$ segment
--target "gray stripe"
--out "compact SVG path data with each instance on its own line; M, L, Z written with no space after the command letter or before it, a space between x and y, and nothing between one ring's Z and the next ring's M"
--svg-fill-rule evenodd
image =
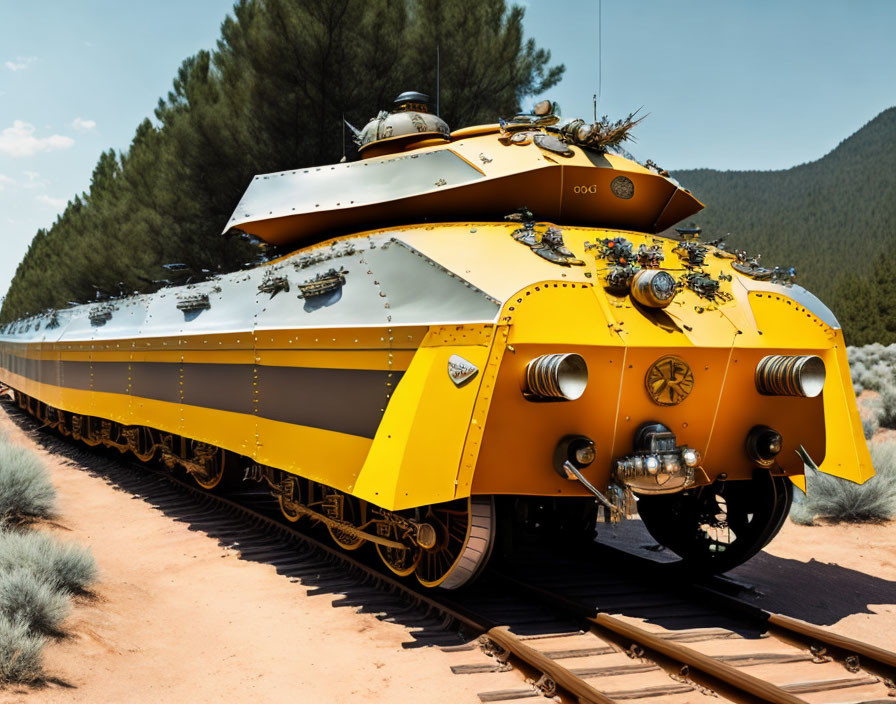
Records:
M34 360L4 354L0 361L9 371L35 381L81 390L127 394L131 396L251 415L256 415L256 404L253 392L257 389L257 415L263 418L370 438L374 437L389 398L404 374L397 371L264 366L229 364L146 362L97 362Z
M132 396L174 403L181 403L180 383L181 379L181 363L145 362L137 362L131 364L131 381L130 392Z
M253 383L254 369L253 365L227 364L197 364L184 364L183 400L185 404L253 415Z
M303 368L258 366L258 415L269 419L315 427L321 427L373 439L387 402L387 382L397 383L401 373L376 370Z
M59 385L68 388L83 390L92 390L92 386L93 382L90 362L70 361L62 361L58 362L54 361L44 360L41 365L51 365L56 366L60 369Z

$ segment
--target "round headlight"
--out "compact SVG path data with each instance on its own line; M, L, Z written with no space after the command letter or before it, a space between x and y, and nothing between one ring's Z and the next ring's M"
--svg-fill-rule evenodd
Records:
M758 425L752 428L747 437L746 444L747 454L753 462L762 467L770 467L783 447L783 440L781 434L768 426Z
M639 303L645 306L655 308L663 308L669 305L675 296L677 289L675 280L668 272L655 269L642 269L635 274L631 283L631 295Z
M574 457L577 464L581 466L588 466L595 460L596 454L594 445L592 441L588 440L580 443L577 447L574 443Z
M690 448L686 448L682 453L682 459L685 465L689 467L694 467L698 465L700 461L700 454L697 450Z
M527 392L534 397L542 399L552 399L575 400L581 397L587 385L588 377L587 366L583 357L574 353L542 355L527 364L525 384Z
M576 478L573 472L568 471L567 467L571 466L578 470L582 470L592 464L596 457L595 444L591 439L583 435L568 435L561 438L554 450L553 464L555 471L562 477L572 480Z

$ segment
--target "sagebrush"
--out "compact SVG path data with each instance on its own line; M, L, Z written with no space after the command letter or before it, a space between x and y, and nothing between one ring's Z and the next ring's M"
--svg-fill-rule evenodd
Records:
M860 347L847 347L852 382L857 395L865 391L874 391L877 395L863 401L863 428L866 438L872 437L880 427L889 428L896 428L896 343L887 346L876 343Z
M61 623L69 611L69 599L66 593L60 590L56 584L47 582L28 569L19 568L0 572L0 615L12 621L22 621L28 624L32 632L43 634L54 634L59 632Z
M807 495L797 494L790 515L794 522L809 526L818 518L849 522L884 521L896 517L896 442L876 442L869 445L875 476L863 484L859 484L813 470L806 466Z
M46 642L46 638L32 632L27 621L20 618L12 619L0 615L0 682L7 683L30 683L39 680L42 676L42 650Z
M98 577L95 561L90 550L75 544L61 542L46 534L34 532L23 532L11 530L0 530L0 573L21 569L28 570L39 579L60 589L71 593L84 591Z
M54 514L56 497L56 492L50 480L46 468L38 455L28 448L10 444L0 439L0 526L8 525L38 518L49 518Z

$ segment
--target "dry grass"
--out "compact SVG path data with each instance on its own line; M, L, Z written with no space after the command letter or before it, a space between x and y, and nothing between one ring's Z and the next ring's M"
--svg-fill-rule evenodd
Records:
M797 492L790 514L792 520L800 525L812 525L818 517L835 521L853 522L886 521L896 516L896 443L877 442L869 446L876 475L861 485L806 468L807 492L806 497Z

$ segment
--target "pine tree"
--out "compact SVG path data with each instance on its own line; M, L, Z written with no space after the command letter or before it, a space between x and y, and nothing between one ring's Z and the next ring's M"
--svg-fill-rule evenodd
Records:
M550 65L550 54L522 36L523 9L498 0L239 0L223 23L216 50L200 52L182 62L170 91L154 110L157 123L141 122L127 153L105 152L100 158L87 193L76 196L49 230L39 231L18 268L0 313L3 322L34 312L94 299L97 293L153 289L152 281L168 276L161 264L179 262L195 270L229 271L241 267L253 254L244 243L219 235L254 174L336 162L351 145L343 143L342 115L359 127L406 89L435 92L437 47L441 66L440 86L442 114L453 128L515 114L524 98L558 83L564 67Z

